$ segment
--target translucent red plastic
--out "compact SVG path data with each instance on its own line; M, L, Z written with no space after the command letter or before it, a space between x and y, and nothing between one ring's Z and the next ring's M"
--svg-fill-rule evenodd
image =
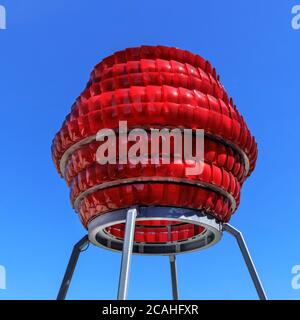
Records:
M217 193L201 187L180 184L164 183L136 183L134 184L122 185L97 191L86 196L79 204L79 211L83 225L86 226L94 218L99 215L122 208L127 208L134 205L155 206L163 206L180 207L203 210L215 216L221 221L228 221L232 212L230 209L230 204L227 198Z
M135 205L146 206L164 206L197 209L212 215L220 222L227 222L239 205L241 187L246 179L254 170L258 154L255 140L241 115L223 87L215 70L209 62L198 55L177 48L162 46L143 46L119 51L104 59L93 69L86 87L74 102L59 131L54 137L52 145L52 157L58 172L66 181L70 189L70 196L72 204L78 211L81 221L85 227L97 216ZM175 164L172 157L170 164L153 164L149 161L144 164L133 165L129 163L125 165L115 164L100 165L96 158L96 152L102 142L96 141L96 134L101 129L111 129L117 132L120 121L127 121L128 129L143 128L150 132L151 128L203 129L205 133L204 146L204 171L199 175L186 175L187 164ZM138 221L135 236L135 242L162 243L170 241L182 241L200 235L206 229L195 225L168 220ZM124 224L118 224L106 228L107 234L122 240L124 236Z
M231 148L207 138L204 142L204 163L212 164L233 174L241 184L243 183L245 176L245 170L243 161L238 153L234 153ZM70 186L73 180L80 172L96 163L96 153L98 149L104 142L94 141L85 145L73 152L66 162L65 171L65 178L69 186ZM117 136L116 144L119 145L119 140ZM151 142L151 136L149 136L149 145ZM128 150L132 143L128 143ZM147 157L151 158L151 152ZM147 150L151 150L150 145ZM160 145L160 150L162 150L161 143ZM171 142L171 151L173 145ZM117 151L117 158L118 156L118 149Z

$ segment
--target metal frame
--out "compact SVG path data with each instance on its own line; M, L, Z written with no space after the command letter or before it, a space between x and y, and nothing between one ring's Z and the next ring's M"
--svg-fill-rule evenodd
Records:
M75 270L78 259L80 254L89 243L89 240L88 235L86 235L74 245L65 274L61 284L59 292L57 296L57 300L64 300L67 294L72 278L73 274Z
M124 242L123 243L119 282L118 293L117 300L125 300L127 299L131 260L133 251L135 223L139 212L139 208L132 208L127 211ZM267 300L267 297L261 282L243 236L241 232L229 224L225 223L222 227L222 231L225 231L234 236L242 253L245 262L256 290L260 300ZM64 300L68 291L76 265L80 254L90 241L88 235L85 235L74 247L56 300ZM178 288L178 283L176 265L176 254L169 254L170 269L171 273L172 293L174 301L179 299Z
M258 295L260 300L267 300L267 297L261 282L253 261L250 254L243 236L241 232L229 224L224 224L223 226L223 230L226 231L233 236L234 236L238 243L238 245L242 253L245 262L253 282Z
M171 274L172 290L173 300L177 300L179 299L178 286L177 272L176 263L176 256L174 255L170 255L169 258L170 264Z
M139 206L136 221L151 220L166 220L181 223L187 223L201 226L205 228L205 232L198 234L193 237L183 241L159 243L153 243L133 242L132 254L155 255L163 255L167 256L196 251L207 248L215 244L221 239L222 233L222 224L217 222L215 218L201 211L197 210L183 208L165 207L158 206L154 207L147 207ZM123 252L123 240L115 237L111 235L106 231L108 227L121 223L125 224L128 210L121 209L106 213L99 216L94 219L88 224L89 240L97 246L114 251L119 252Z
M132 253L134 238L135 224L137 213L137 209L133 208L128 210L127 214L125 230L125 235L124 239L122 257L120 273L118 292L118 300L127 300L128 288L129 276L131 264Z

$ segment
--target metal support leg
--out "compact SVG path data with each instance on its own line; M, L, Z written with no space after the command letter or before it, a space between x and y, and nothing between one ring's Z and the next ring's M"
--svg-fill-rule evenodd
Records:
M125 232L124 239L122 257L120 273L118 293L118 300L126 300L128 291L128 285L130 269L132 253L133 244L134 240L135 222L137 214L137 208L133 208L128 210L126 220Z
M178 290L177 270L176 269L176 256L174 255L170 255L169 258L170 262L171 274L172 286L172 290L173 300L177 300L179 299Z
M76 243L74 247L65 273L57 298L57 300L64 300L67 294L72 278L80 253L81 253L85 246L89 244L89 242L88 235L86 235L77 243Z
M223 224L223 229L235 237L238 243L240 249L242 253L243 257L248 269L257 292L260 299L261 300L267 300L267 297L263 288L262 284L260 280L254 264L251 257L249 252L245 241L241 232L229 224Z

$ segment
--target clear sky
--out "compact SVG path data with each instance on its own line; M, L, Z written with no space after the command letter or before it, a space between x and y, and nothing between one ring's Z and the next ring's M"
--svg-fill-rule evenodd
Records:
M58 176L51 160L50 149L51 141L75 99L83 89L94 65L111 53L124 48L143 44L176 46L199 54L211 61L221 76L221 80L244 116L258 143L259 155L256 169L243 188L240 206L231 223L243 231L267 293L271 299L300 299L300 290L292 290L291 283L293 266L300 263L299 159L300 81L300 31L291 28L291 9L298 1L276 0L252 1L230 0L145 1L53 0L0 0L7 10L7 30L0 30L0 132L1 136L0 231L0 264L7 269L7 290L0 290L0 299L55 299L73 244L86 233L69 203L68 188ZM178 256L179 288L181 299L257 299L256 294L236 243L230 235L225 234L221 242L208 250ZM81 257L67 298L78 299L115 299L121 255L91 246ZM171 299L168 258L134 256L129 292L129 299Z

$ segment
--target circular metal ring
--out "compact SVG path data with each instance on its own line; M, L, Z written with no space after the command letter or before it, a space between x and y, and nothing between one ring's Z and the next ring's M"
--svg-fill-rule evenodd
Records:
M97 185L90 188L81 193L75 200L73 206L76 212L80 212L78 208L82 200L88 195L97 191L112 187L116 187L127 184L142 183L157 183L161 182L178 184L195 186L202 187L215 192L219 194L228 199L230 203L231 211L234 212L237 206L235 198L228 192L224 191L223 189L212 184L200 181L193 181L186 179L170 177L152 177L154 178L148 177L133 177L135 178L130 178L115 180Z
M161 243L154 243L134 242L133 247L133 254L154 255L165 255L176 254L194 251L207 248L215 244L221 239L222 233L222 224L217 222L215 218L201 211L182 208L168 207L139 207L136 221L163 220L174 221L180 223L185 223L192 224L204 227L205 231L200 234L186 240L176 241ZM107 228L114 225L125 223L128 209L123 209L106 213L95 218L88 223L89 240L94 244L112 251L121 252L123 248L123 240L115 237L105 231Z
M62 156L59 162L59 165L62 176L65 178L65 170L67 162L69 158L75 151L81 147L90 143L91 142L96 141L96 135L92 135L79 141L74 144L65 151ZM240 155L243 161L244 165L245 172L245 176L247 176L250 170L250 162L248 157L244 151L239 147L231 142L216 135L215 135L205 132L204 135L209 138L231 148ZM118 134L118 130L116 128L114 132ZM144 128L147 129L149 128Z

